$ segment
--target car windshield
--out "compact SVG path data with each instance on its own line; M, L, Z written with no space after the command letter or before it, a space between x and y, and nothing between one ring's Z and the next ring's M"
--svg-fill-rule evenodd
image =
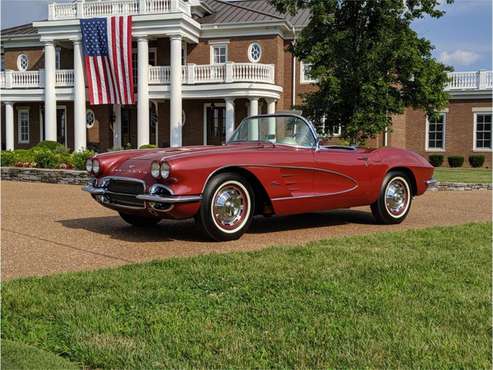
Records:
M238 128L231 137L229 143L251 141L268 141L275 144L280 144L305 147L313 147L316 143L316 139L307 123L299 117L295 116L277 116L268 116L250 117L243 120Z

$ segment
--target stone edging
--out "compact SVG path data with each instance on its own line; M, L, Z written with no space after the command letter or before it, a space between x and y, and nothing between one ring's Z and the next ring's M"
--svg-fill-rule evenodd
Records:
M17 167L1 167L1 176L2 180L24 181L33 182L55 183L62 184L67 184L82 185L87 183L90 178L86 171L73 170L55 169L24 168Z
M442 182L437 182L436 184L428 189L428 191L464 191L487 190L492 190L492 184L488 184L480 183L476 184L472 183L464 183Z
M1 174L2 180L24 181L52 183L66 184L85 185L90 179L90 177L86 171L73 170L51 169L25 168L15 167L1 167ZM441 182L443 183L438 183L434 186L429 188L428 191L462 191L485 190L492 190L492 184L477 184L459 183Z

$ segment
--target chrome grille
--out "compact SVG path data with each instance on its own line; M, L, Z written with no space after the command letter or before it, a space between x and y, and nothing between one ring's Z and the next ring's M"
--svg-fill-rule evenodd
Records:
M107 192L106 194L108 198L110 203L118 205L133 207L144 208L145 206L145 202L136 198L136 195L144 194L144 184L139 181L126 180L120 179L109 179L109 182L107 184Z

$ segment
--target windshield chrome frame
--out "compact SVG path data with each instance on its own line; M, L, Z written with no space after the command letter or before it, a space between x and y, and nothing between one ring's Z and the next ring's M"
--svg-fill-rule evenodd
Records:
M315 128L311 121L300 115L292 113L275 113L271 114L264 114L249 116L243 119L238 126L232 133L230 139L225 144L230 144L235 143L231 139L240 128L244 121L251 119L256 119L256 118L260 119L274 117L274 118L279 117L290 117L299 119L305 123L309 128L313 136L314 140L314 145L310 146L305 146L286 144L281 144L271 143L277 145L284 145L292 147L301 148L309 148L319 150L320 146L320 140ZM261 142L258 140L251 140L251 142Z

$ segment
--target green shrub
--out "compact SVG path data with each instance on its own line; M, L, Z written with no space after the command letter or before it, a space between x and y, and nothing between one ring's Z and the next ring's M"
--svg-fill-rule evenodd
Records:
M156 145L152 144L144 144L146 145L142 145L138 148L141 149L147 149L156 148Z
M468 160L471 167L476 168L482 167L485 161L485 156L483 155L472 155L470 156L469 156Z
M2 151L2 152L0 156L0 165L3 167L15 166L15 152L13 151Z
M454 168L457 167L462 167L462 166L464 162L464 157L462 156L450 156L446 159L448 159L448 162L449 166Z
M61 163L60 156L56 153L50 150L42 149L44 150L35 150L34 153L34 157L36 164L37 167L42 168L58 168L58 167Z
M52 141L46 140L39 143L35 146L34 145L33 149L46 149L52 151L61 151L66 150L65 146L55 141Z
M435 167L439 167L443 164L444 158L444 156L439 154L434 154L429 156L429 161L431 165Z
M85 164L87 159L93 156L94 156L94 152L90 150L84 150L86 151L76 152L72 153L72 162L73 168L80 170L85 170Z

